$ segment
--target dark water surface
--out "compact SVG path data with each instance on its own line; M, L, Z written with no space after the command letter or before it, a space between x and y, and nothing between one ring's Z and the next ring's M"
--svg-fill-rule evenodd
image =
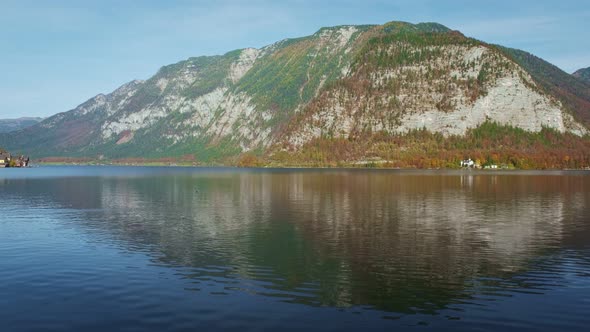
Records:
M499 331L586 331L590 323L590 172L495 172L280 170L113 167L44 167L29 169L0 169L0 331L198 331L202 330L269 331L307 330L312 331L400 330Z

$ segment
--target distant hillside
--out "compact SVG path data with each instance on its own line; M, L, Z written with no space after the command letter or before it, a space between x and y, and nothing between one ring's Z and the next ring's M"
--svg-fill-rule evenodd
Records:
M338 165L359 165L376 162L407 167L435 167L458 164L459 159L477 152L479 158L525 167L580 167L589 164L590 85L527 52L487 44L435 23L391 22L383 25L341 26L320 29L311 36L283 40L259 49L243 49L216 56L197 57L162 67L155 75L144 81L133 81L108 94L100 94L70 111L58 114L30 127L8 135L0 135L0 144L11 150L37 156L114 159L121 158L182 158L208 164Z
M585 81L585 82L590 83L590 67L586 68L580 69L573 73L573 76Z
M0 133L5 133L22 129L29 127L38 123L43 120L43 118L33 117L24 117L16 119L0 119Z

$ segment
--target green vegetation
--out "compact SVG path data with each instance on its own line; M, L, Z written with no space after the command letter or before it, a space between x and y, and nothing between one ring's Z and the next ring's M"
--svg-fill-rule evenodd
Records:
M394 73L391 78L387 78L382 86L389 95L398 95L401 89L425 83L436 86L437 92L444 94L449 94L456 88L464 90L471 94L472 101L478 97L486 94L486 87L491 84L505 72L515 68L510 62L493 52L484 54L480 62L481 68L476 68L477 62L467 62L462 59L454 59L450 53L444 47L449 45L469 47L478 46L489 47L481 42L464 36L458 32L447 30L443 33L429 33L413 28L408 28L404 25L397 29L388 29L387 24L383 29L389 33L370 39L353 63L353 70L358 74L352 79L357 80L369 77L371 73L387 70ZM474 70L478 70L477 78L465 77L458 77L455 73L466 73ZM451 109L452 105L445 105L444 101L440 110ZM420 70L403 70L404 67L414 67Z
M237 50L221 56L191 58L185 62L189 68L195 68L199 71L197 77L189 87L183 90L183 96L194 98L208 93L225 84L230 84L227 81L228 74L232 63L239 59L241 50Z
M266 163L273 166L342 167L390 167L413 168L458 168L460 161L469 157L477 161L482 165L494 164L508 168L531 169L547 169L582 168L590 166L590 137L581 138L571 134L563 134L551 129L545 128L537 133L528 132L518 128L487 122L469 131L466 136L452 136L448 137L425 130L417 130L401 135L394 135L383 132L373 133L365 133L353 138L322 138L311 141L296 151L289 151L287 146L279 147L267 156Z
M188 163L237 165L246 167L268 165L394 167L457 167L459 160L470 156L484 164L498 164L519 168L588 167L588 137L580 138L546 129L537 134L488 122L462 136L445 137L421 129L400 136L383 132L371 132L372 128L386 128L390 133L399 127L404 116L428 110L451 112L486 95L499 78L512 74L525 75L518 66L529 72L535 83L525 79L529 87L558 98L578 120L590 125L590 85L525 52L489 45L435 23L412 24L403 22L391 22L381 26L355 26L356 31L348 38L347 27L322 28L312 36L284 40L260 50L260 57L237 83L229 77L232 66L240 57L241 49L218 56L194 57L162 68L146 82L132 82L129 90L91 99L73 111L56 115L30 131L7 135L0 134L0 143L14 151L23 151L35 157L74 157L80 160L134 160L140 163L169 163L168 158L175 160L186 159ZM291 151L287 143L290 134L303 130L310 123L321 132L321 137L305 145L301 150ZM239 126L261 132L270 128L270 140L243 155L240 147L250 143ZM337 114L350 115L352 130L338 128L317 114L337 107ZM243 97L255 111L222 116L226 106ZM236 98L228 103L196 99L219 88L225 89ZM105 140L104 135L107 128L116 128L114 132L124 131ZM228 135L219 138L219 131L211 128L223 128ZM196 114L197 103L200 111L213 114ZM211 124L208 119L228 122ZM125 116L142 112L134 118ZM269 142L280 146L267 147Z
M398 127L403 116L408 112L419 112L425 109L437 109L443 112L451 112L456 109L458 102L473 103L479 98L486 95L488 87L496 83L496 80L517 69L515 64L488 45L437 25L425 25L420 28L410 24L401 22L393 22L385 25L381 31L369 36L353 60L350 76L326 84L317 98L315 98L283 128L284 138L315 121L318 128L326 125L322 123L317 124L316 115L336 104L354 119L353 123L367 123L363 119L371 119L387 128ZM476 61L465 61L463 51L456 52L456 46L467 49L477 46L489 50L480 54ZM339 136L338 129L322 127L323 138L332 138ZM354 128L355 132L365 132L370 128ZM444 32L434 33L425 32L426 28ZM464 96L465 101L458 101L457 96Z
M450 29L440 24L431 22L415 24L409 23L407 22L393 21L391 22L385 23L382 27L383 32L388 34L393 33L405 33L403 34L412 33L439 33L452 31Z
M573 76L583 81L588 84L590 84L590 66L589 68L585 68L578 70L574 73L573 72Z
M369 30L373 26L357 26L358 31L354 33L349 44L334 53L335 42L319 42L322 34L334 34L338 27L320 30L312 36L303 38L287 40L276 45L277 51L266 56L251 69L246 74L238 83L235 88L235 92L245 92L252 97L253 102L259 110L270 110L276 115L274 124L287 118L296 107L308 103L322 86L338 79L342 74L342 69L349 63L353 56L354 52L348 52L347 48L355 45L360 34ZM335 35L329 38L337 38Z
M278 146L266 153L261 150L240 154L237 144L229 140L223 140L214 144L194 141L193 150L181 149L144 155L140 157L127 157L123 154L102 159L90 158L47 158L42 161L48 163L118 164L127 165L233 165L241 167L340 167L399 168L458 168L461 160L471 158L482 166L491 165L512 169L577 169L590 167L590 137L580 137L546 128L536 134L517 128L486 122L479 127L469 130L466 136L445 136L425 130L417 130L404 134L372 133L366 132L350 138L330 138L326 137L313 140L296 151L289 150L288 146ZM169 157L171 152L180 157Z

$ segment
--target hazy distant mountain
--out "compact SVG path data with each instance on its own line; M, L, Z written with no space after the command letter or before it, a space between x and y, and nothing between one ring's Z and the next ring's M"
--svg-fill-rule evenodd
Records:
M574 76L583 80L588 83L590 83L590 67L586 68L580 69L573 73Z
M5 133L22 129L29 127L38 123L43 120L43 118L35 117L24 117L16 119L0 119L0 133Z
M329 160L373 158L392 159L407 158L392 152L416 150L416 155L443 148L455 153L449 160L473 148L484 156L494 149L522 146L526 153L546 147L559 148L544 137L534 144L535 137L507 139L493 133L480 134L473 131L488 123L494 123L520 137L550 129L559 135L567 133L579 138L587 134L590 121L590 88L579 80L529 53L484 43L435 23L412 24L392 21L384 25L340 26L321 29L311 36L283 40L259 49L241 49L217 56L196 57L163 67L147 81L133 81L106 95L100 94L70 111L53 116L36 125L0 138L0 146L37 156L143 157L150 158L190 155L203 162L228 162L246 151L265 158L288 158L296 154L321 163ZM427 150L423 136L398 142L395 138L423 130L444 137L455 137L452 144L433 136L429 138L438 147ZM571 151L584 151L570 142L588 143L586 138L567 139Z

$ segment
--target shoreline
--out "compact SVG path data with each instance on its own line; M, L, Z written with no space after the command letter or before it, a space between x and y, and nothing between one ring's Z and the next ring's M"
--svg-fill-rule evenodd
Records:
M149 167L192 168L224 168L247 169L260 169L258 170L270 169L319 170L384 170L415 171L453 171L478 172L535 171L590 171L590 167L580 168L547 168L543 169L539 168L464 168L459 167L455 168L429 168L407 167L388 167L380 166L376 167L360 166L313 166L291 165L267 165L246 167L242 167L234 165L212 164L178 163L150 162L142 163L120 163L114 162L108 163L86 162L36 162L32 166L73 166L122 167Z

